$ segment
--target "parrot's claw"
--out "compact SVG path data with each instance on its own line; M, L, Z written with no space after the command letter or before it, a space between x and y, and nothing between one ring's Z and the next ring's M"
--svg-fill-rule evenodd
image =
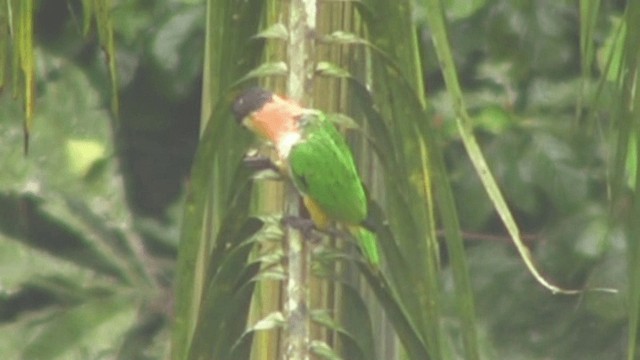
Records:
M284 216L281 221L283 225L291 227L301 231L309 230L314 228L315 226L312 220L304 218L297 216Z
M282 218L282 225L290 227L299 231L305 239L315 243L319 242L322 238L321 234L317 230L312 220L294 216L286 216Z
M279 170L275 163L268 157L260 156L246 155L243 160L244 163L249 169L257 171L272 170L279 173Z

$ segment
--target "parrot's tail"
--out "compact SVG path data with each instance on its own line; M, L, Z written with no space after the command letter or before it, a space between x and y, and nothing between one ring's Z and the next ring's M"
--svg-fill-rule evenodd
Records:
M354 226L349 229L351 233L357 240L360 248L364 256L371 265L378 267L380 263L380 257L377 242L377 238L375 234L369 230L361 226Z

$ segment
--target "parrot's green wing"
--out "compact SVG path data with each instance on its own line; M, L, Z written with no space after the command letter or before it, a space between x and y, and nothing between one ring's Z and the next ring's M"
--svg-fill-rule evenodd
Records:
M377 239L375 234L362 226L357 227L350 230L352 234L357 240L363 254L370 264L377 266L380 262L380 257L377 245Z
M288 159L291 176L297 188L305 195L311 198L326 214L330 219L354 225L361 223L367 217L367 201L365 192L351 153L344 139L331 122L325 115L319 112L311 112L305 115L300 120L302 135L301 140L291 148Z
M379 256L376 237L373 233L361 226L367 215L367 197L350 150L343 137L328 118L323 114L315 111L304 115L300 120L300 124L302 132L301 140L292 147L288 156L289 169L294 183L301 193L312 200L315 206L319 207L325 214L327 218L349 225L350 232L356 238L364 256L373 266L379 266Z

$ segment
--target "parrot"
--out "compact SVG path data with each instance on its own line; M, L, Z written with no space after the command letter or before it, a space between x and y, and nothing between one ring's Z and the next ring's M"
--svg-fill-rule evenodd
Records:
M378 267L380 260L376 235L364 225L368 212L368 197L351 152L344 138L331 121L330 116L318 110L306 108L291 100L277 95L260 87L252 87L245 90L236 97L232 107L233 114L239 123L274 147L276 154L276 166L284 176L290 178L301 197L313 224L318 230L327 231L334 223L344 226L357 241L361 251L368 263Z

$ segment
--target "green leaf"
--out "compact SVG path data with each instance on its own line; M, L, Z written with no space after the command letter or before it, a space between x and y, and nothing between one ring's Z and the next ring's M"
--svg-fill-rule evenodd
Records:
M623 57L625 49L624 45L627 28L626 22L622 19L614 17L610 19L611 23L611 30L603 45L597 52L597 63L601 71L606 74L604 78L608 81L616 83L622 74L622 70L624 58Z
M264 43L253 39L263 15L264 2L252 0L240 3L233 1L208 2L206 15L207 23L205 47L201 124L201 139L193 164L190 189L185 203L176 277L176 319L173 331L171 352L174 359L186 359L195 337L202 339L197 352L207 351L204 341L213 334L194 333L198 323L206 320L199 317L202 300L212 284L208 274L215 273L216 262L211 259L211 251L216 245L217 233L231 201L236 194L236 173L248 144L247 137L231 119L230 108L232 94L228 93L235 82L258 64ZM243 198L250 198L250 187L239 190L248 192ZM206 305L211 306L216 303L210 298L212 302ZM230 347L236 339L225 346ZM247 209L238 209L246 214ZM227 303L233 299L227 298Z
M320 40L324 42L342 45L347 45L360 44L371 45L368 41L360 37L356 34L344 31L338 30L340 31L335 31L330 34L323 36Z
M111 349L115 339L123 335L124 331L135 321L135 303L126 297L113 296L108 298L91 301L68 310L49 319L46 325L26 347L23 354L23 358L34 359L64 359L83 354L87 351L96 355L102 351Z
M417 336L418 332L413 327L405 311L395 297L390 291L390 287L384 279L378 275L373 273L366 265L360 265L359 267L364 276L375 295L384 308L386 313L407 353L411 359L430 359L429 352L423 341Z
M310 349L312 353L316 355L320 358L330 360L342 360L343 358L338 355L329 345L324 342L316 340L312 340L310 345Z
M267 77L272 76L283 76L287 74L287 67L286 63L279 61L281 62L274 62L264 63L249 72L244 76L237 81L234 85L238 85L253 79L258 79Z
M285 323L284 317L282 313L278 311L279 312L274 312L269 314L265 317L257 322L252 326L251 330L256 331L269 330L278 328L282 327Z
M261 227L261 222L255 223L256 220L252 220L240 229L240 233L236 234L220 233L235 239L231 240L218 239L217 244L228 244L221 250L225 252L224 257L219 257L219 265L214 258L206 280L207 288L203 295L202 301L198 313L198 317L188 358L198 359L214 350L214 354L220 354L217 358L224 359L236 339L240 337L245 326L242 318L247 316L254 283L252 280L259 269L260 263L248 264L248 257L253 247L253 242L244 242L238 246L241 241L254 234ZM235 332L230 328L229 320L233 322L237 328ZM212 334L217 334L212 342Z
M255 35L256 38L275 39L280 40L284 40L288 39L288 31L283 23L275 23Z
M335 64L327 62L318 62L316 67L316 71L319 75L326 76L341 78L347 78L351 76L347 70L341 68Z
M111 110L113 115L116 117L119 111L118 88L116 53L111 15L110 2L109 0L96 0L94 3L94 8L99 41L102 48L105 54L105 61L108 68L109 77L111 88Z
M259 271L259 264L252 264L246 269L244 279L247 281L240 281L243 285L230 300L232 304L222 322L218 332L219 336L213 344L214 351L212 355L213 359L246 359L251 350L250 347L241 348L235 347L237 339L241 339L247 325L247 321L249 314L249 310L255 287L255 282L248 280ZM237 357L243 353L246 357Z
M470 126L470 119L464 104L464 100L458 79L449 43L446 25L442 12L441 0L429 0L426 7L430 10L428 15L439 60L444 70L444 76L447 87L454 104L456 112L456 120L460 134L468 154L485 189L501 218L528 269L537 281L553 293L570 294L578 294L580 290L570 289L565 289L549 282L539 271L529 250L521 239L520 231L496 181L489 168Z

